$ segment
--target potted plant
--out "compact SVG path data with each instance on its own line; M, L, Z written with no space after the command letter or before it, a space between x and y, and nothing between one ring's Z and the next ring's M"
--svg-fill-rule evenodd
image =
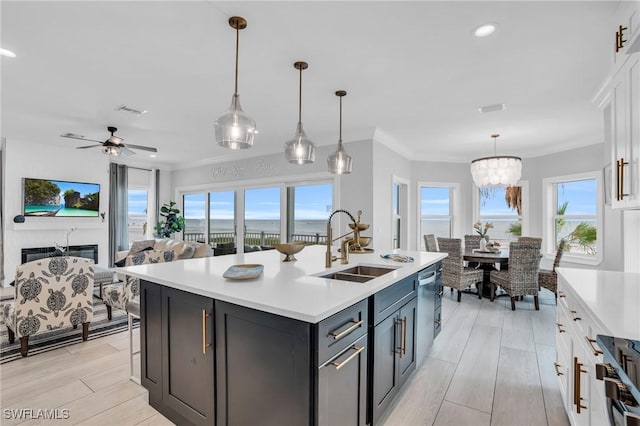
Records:
M181 232L184 228L184 217L180 216L180 209L173 207L177 204L173 201L170 201L169 204L163 204L160 210L160 216L164 218L164 220L160 220L154 228L158 237L170 238L174 232Z

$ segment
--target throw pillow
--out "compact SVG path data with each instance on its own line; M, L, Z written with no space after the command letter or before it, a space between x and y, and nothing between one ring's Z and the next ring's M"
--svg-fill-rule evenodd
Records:
M152 239L150 240L142 240L133 242L133 243L129 251L129 255L134 254L149 248L153 249L155 242L156 241Z
M198 243L200 244L195 244L195 252L193 256L193 258L197 258L208 257L213 256L213 249L208 244L204 243Z
M167 244L170 240L166 238L161 238L156 240L155 239L155 243L154 248L157 250L162 250L162 251L166 249Z
M190 259L194 256L196 249L194 245L187 243L185 243L178 257L178 259Z

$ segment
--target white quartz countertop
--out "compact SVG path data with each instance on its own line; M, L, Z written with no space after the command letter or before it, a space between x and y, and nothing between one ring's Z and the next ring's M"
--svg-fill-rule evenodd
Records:
M446 257L446 253L407 251L393 251L396 253L413 257L415 262L403 263L380 258L381 251L364 254L351 254L347 266L335 261L331 268L324 268L326 246L308 246L294 256L299 260L291 262L282 262L284 256L275 250L176 261L172 262L117 268L119 272L177 289L267 312L312 323L316 323L408 276ZM315 277L358 265L385 266L396 270L364 283L360 283ZM264 274L259 278L247 280L232 280L224 278L223 274L228 267L235 264L264 264Z
M593 318L600 323L600 327L615 337L640 340L640 274L586 269L557 268L557 272L565 279L575 294L580 297L583 303L591 312Z

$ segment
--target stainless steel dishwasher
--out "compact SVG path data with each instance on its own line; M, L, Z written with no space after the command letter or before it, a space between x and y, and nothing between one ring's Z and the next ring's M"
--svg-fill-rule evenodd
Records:
M429 354L435 338L440 331L441 327L441 308L442 286L442 262L438 262L420 271L417 276L418 282L418 307L417 339L416 356L418 365Z

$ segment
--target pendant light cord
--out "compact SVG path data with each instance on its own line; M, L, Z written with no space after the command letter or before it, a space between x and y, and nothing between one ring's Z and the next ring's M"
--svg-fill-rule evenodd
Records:
M339 143L342 144L342 96L340 96L340 108L339 127Z
M234 95L237 96L238 94L238 67L239 45L239 24L235 24L236 32L236 48L235 69L235 90Z
M302 68L300 68L299 71L299 114L299 118L298 122L301 123L301 118L302 98Z

